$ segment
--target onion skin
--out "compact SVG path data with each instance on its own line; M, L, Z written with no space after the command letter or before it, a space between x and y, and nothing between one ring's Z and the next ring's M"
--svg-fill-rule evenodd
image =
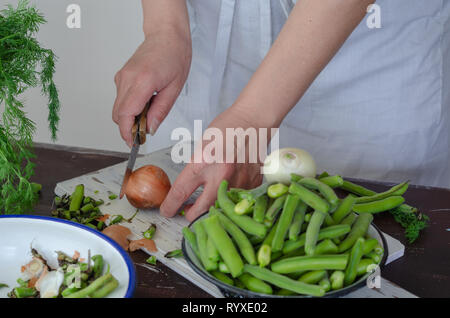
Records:
M134 171L129 178L125 188L125 194L130 204L137 208L144 209L159 207L169 192L171 186L170 181L166 173L159 167L152 165L146 165Z

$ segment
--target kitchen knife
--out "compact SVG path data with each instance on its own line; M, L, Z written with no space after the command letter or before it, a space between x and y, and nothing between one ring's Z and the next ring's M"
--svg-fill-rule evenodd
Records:
M153 99L155 95L153 95L147 103L143 111L140 115L135 118L135 122L132 129L133 139L133 146L132 146L127 165L122 184L120 192L120 200L123 197L126 185L133 170L137 156L139 151L140 145L144 144L146 140L147 126L147 114L150 107Z

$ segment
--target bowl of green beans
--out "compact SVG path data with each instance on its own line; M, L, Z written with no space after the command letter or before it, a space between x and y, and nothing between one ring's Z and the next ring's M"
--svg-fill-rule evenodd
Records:
M353 209L356 201L355 196L349 195L341 199L337 197L332 187L316 178L298 178L289 185L277 184L265 184L253 190L228 189L228 183L224 180L219 187L216 205L183 229L182 249L185 259L192 269L203 278L215 285L225 297L339 297L365 286L367 281L376 277L374 272L385 263L387 252L386 241L381 231L372 223L373 215L365 212L355 213Z

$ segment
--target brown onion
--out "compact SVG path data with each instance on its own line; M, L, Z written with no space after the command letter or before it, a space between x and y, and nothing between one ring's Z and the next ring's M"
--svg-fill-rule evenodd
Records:
M152 165L146 165L134 171L131 175L125 187L125 194L130 204L137 208L152 208L159 207L164 200L171 187L170 181L166 173L159 167Z

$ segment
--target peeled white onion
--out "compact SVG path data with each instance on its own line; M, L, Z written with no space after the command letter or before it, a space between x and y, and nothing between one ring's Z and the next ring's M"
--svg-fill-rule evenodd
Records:
M295 148L283 148L274 151L265 159L264 164L263 171L267 182L280 182L285 184L289 184L291 179L291 172L305 177L316 177L316 165L312 156L306 150Z

